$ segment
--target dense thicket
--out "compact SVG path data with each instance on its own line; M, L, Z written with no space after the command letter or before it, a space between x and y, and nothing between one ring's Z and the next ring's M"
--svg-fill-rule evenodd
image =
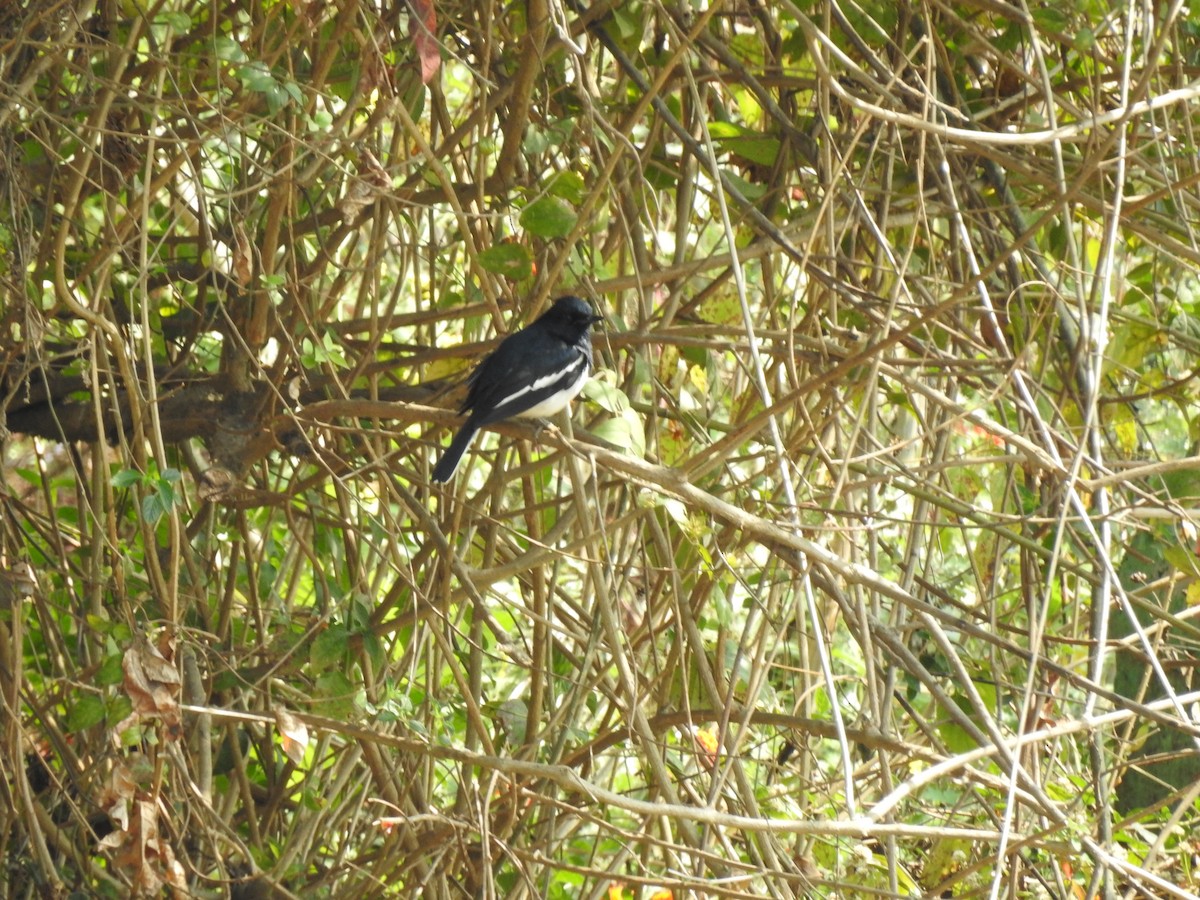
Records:
M528 896L1195 896L1196 703L1197 484L1200 24L1184 6L954 2L511 3L60 0L0 8L0 375L4 478L0 524L0 896ZM598 371L568 429L505 423L484 436L450 486L429 483L473 360L567 289L591 299L608 320L596 337Z

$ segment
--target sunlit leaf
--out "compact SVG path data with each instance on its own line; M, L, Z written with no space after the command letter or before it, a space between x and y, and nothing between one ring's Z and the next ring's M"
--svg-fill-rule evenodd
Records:
M574 228L577 217L573 210L563 201L554 197L544 197L526 206L521 212L520 223L530 233L543 238L564 238Z
M531 254L523 245L513 242L500 242L479 252L479 262L486 270L513 280L524 280L532 275L533 259Z

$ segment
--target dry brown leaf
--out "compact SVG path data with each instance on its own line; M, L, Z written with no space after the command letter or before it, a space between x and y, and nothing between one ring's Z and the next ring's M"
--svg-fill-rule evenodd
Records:
M125 691L132 701L133 709L130 715L115 727L117 735L146 718L159 718L167 729L169 738L177 738L181 719L178 702L181 680L175 665L165 657L159 649L142 636L127 650L122 660ZM172 641L168 638L164 646L173 655Z
M253 276L253 255L252 246L244 229L239 223L235 222L233 228L235 243L232 261L232 269L234 278L241 286L245 287L249 285Z
M299 767L302 763L309 738L309 734L305 724L287 711L282 709L276 709L274 715L284 752L293 763Z

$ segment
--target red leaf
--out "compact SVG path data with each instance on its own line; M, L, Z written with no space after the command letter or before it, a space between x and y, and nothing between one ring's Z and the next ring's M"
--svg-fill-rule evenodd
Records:
M414 16L411 21L414 44L421 66L421 78L423 84L427 84L432 80L440 65L440 46L436 37L436 21L433 0L410 0Z

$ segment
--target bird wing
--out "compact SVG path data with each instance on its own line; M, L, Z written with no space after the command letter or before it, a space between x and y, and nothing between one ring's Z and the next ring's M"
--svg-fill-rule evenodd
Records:
M535 352L530 352L529 341L516 339L526 336L522 331L505 341L477 367L470 377L468 394L462 410L472 410L471 420L477 425L483 426L517 415L535 406L544 397L537 389L514 396L521 386L534 385L540 382L547 385L555 380L555 376L571 371L578 375L580 365L587 367L590 363L582 346L555 340L540 340Z

